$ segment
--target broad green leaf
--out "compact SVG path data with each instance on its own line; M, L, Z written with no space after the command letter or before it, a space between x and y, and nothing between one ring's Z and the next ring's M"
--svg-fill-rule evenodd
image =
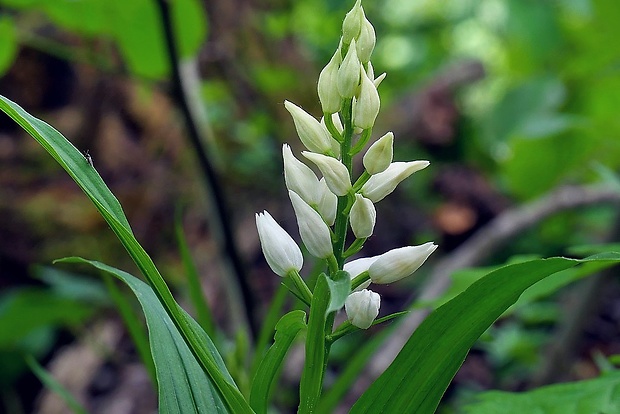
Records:
M11 66L17 53L18 47L13 21L9 16L3 15L5 16L0 15L0 76L6 72Z
M484 392L476 396L478 402L467 405L464 409L466 413L475 414L494 414L498 413L507 414L537 413L554 414L574 414L615 413L620 412L620 372L614 372L599 378L569 383L559 384L542 387L528 392L516 393L493 391Z
M306 327L305 319L306 313L300 310L293 310L283 316L276 325L276 331L273 344L261 361L256 374L252 382L252 387L250 397L250 404L257 414L263 414L267 412L270 391L282 366L285 357L290 347L300 330Z
M360 398L350 412L354 414L365 413L399 413L414 412L418 414L429 414L434 412L443 394L462 363L471 347L483 332L513 304L528 287L550 275L582 263L600 260L616 262L620 261L620 254L611 253L580 260L563 258L540 259L506 266L492 272L469 287L466 291L431 313L412 335L394 361L387 369Z
M349 274L345 271L337 271L333 278L326 278L330 292L330 300L329 305L326 311L326 314L336 311L342 308L351 290L351 280Z
M318 279L313 292L313 296L308 323L308 329L306 343L306 357L300 383L300 397L299 414L306 414L315 412L321 392L323 377L323 372L326 354L325 328L326 324L326 312L329 306L330 300L330 292L326 274L321 274Z
M84 263L108 273L124 282L133 291L141 305L146 318L149 334L151 351L156 370L159 400L159 408L161 412L182 414L191 413L228 413L225 405L215 389L206 386L210 380L203 371L151 287L135 277L125 272L99 262L74 257L62 259L55 261L62 263ZM218 364L221 369L225 369L223 361L219 359ZM206 341L210 342L205 332L201 331ZM212 344L212 352L216 352Z
M46 387L59 396L75 414L88 414L87 410L75 399L72 394L48 372L31 356L26 356L26 362L32 371Z
M61 165L90 199L116 235L149 283L196 358L222 396L231 411L238 413L248 413L252 412L247 402L237 388L229 373L218 364L219 354L211 347L197 324L180 307L174 299L169 289L152 260L134 236L120 204L100 177L95 168L88 163L80 152L63 136L49 125L24 111L21 107L0 95L0 108L23 128L48 151L53 158Z

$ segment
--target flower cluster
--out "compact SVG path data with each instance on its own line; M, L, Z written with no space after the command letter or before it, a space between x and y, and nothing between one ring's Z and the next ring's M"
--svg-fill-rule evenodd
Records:
M363 150L367 145L380 108L380 100L377 88L386 75L375 77L370 58L375 45L375 30L366 18L360 0L356 3L344 19L340 44L330 61L320 73L317 90L324 116L320 121L292 102L285 101L285 107L292 117L298 135L306 150L300 154L321 172L322 178L318 178L310 167L295 156L287 143L282 148L285 184L296 216L301 239L311 256L327 261L330 274L343 270L349 273L352 283L352 292L346 301L345 308L350 324L363 329L370 327L379 313L380 299L378 294L366 289L371 283L384 284L395 282L414 273L438 246L431 242L420 245L397 248L378 256L345 261L361 249L365 240L373 234L376 218L375 204L393 192L400 182L429 165L427 161L393 162L393 132L385 133L367 149L363 157L364 170L356 180L352 181L352 157ZM256 222L263 252L267 262L273 271L281 277L291 277L301 298L312 297L299 273L304 263L301 250L286 231L266 212L256 214ZM349 247L344 246L349 226L356 240Z

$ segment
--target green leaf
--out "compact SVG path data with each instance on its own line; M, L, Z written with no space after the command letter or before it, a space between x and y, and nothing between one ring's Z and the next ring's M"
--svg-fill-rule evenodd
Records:
M614 372L599 378L569 383L546 386L527 392L515 393L496 391L485 392L476 396L477 402L464 407L466 413L475 414L493 414L497 413L508 414L536 413L555 414L569 414L614 413L620 412L620 372Z
M299 414L306 414L315 412L321 392L326 352L325 330L327 310L330 303L330 291L327 277L324 273L319 276L313 292L313 296L308 324L308 330L306 342L306 358L300 383L300 397Z
M0 297L0 349L11 348L29 334L38 329L52 325L71 326L76 326L82 323L98 309L90 304L84 303L71 299L63 298L52 292L37 288L22 288L5 292Z
M610 253L581 260L561 258L540 259L506 266L492 272L472 285L464 292L430 314L409 339L394 361L387 369L359 399L350 412L354 414L365 413L379 413L414 412L418 414L433 413L451 380L461 365L471 347L483 332L515 302L524 291L535 283L554 273L567 269L581 263L593 261L620 261L620 254Z
M250 398L250 404L257 414L263 414L267 412L269 395L271 388L275 381L280 370L285 357L288 351L299 331L306 327L305 319L306 313L300 310L293 310L282 317L276 325L276 331L274 339L274 343L261 361L256 374L253 380Z
M338 270L332 278L326 278L330 293L330 300L329 305L326 311L326 315L342 308L351 290L351 280L349 275L346 271Z
M13 119L47 150L50 154L67 172L90 199L116 235L149 283L196 358L222 396L231 411L238 413L252 413L247 402L239 391L227 370L218 364L219 356L205 339L205 335L196 322L187 315L174 299L169 289L152 260L136 239L118 201L103 181L94 167L89 164L81 153L63 136L49 125L24 111L21 107L0 95L0 109Z
M87 410L77 401L65 387L61 384L48 372L31 356L26 356L26 362L32 371L46 387L58 395L75 414L88 414Z
M228 413L224 403L214 388L204 386L210 382L184 341L182 336L153 291L151 287L135 277L125 272L96 261L92 261L76 257L62 259L55 261L61 263L84 263L108 273L124 282L134 293L144 312L149 332L151 352L155 366L157 378L160 410L166 413ZM194 321L198 332L202 332L205 341L210 344L211 351L216 355L217 351L206 335ZM220 369L225 370L224 362L220 359L216 361Z
M11 66L16 56L18 48L13 20L8 16L0 16L0 76L6 72Z

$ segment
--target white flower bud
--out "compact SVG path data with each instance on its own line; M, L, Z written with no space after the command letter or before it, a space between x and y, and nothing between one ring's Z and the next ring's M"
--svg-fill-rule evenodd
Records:
M378 315L380 306L380 296L375 292L364 289L358 292L354 292L349 295L345 302L345 309L347 317L351 324L361 329L368 329L372 324Z
M370 58L375 46L376 41L376 37L374 28L372 24L366 19L365 15L363 15L360 34L358 38L356 47L359 60L363 63L369 62ZM375 78L369 76L371 79Z
M391 250L379 256L375 262L368 269L369 275L373 283L382 284L388 284L402 279L414 273L427 259L436 249L438 246L431 242L420 245L403 247Z
M301 198L298 194L289 190L289 194L297 219L300 235L305 246L312 255L318 258L324 259L333 254L332 244L329 229L319 214Z
M410 162L394 162L384 171L371 176L369 180L362 186L361 193L362 195L376 203L392 193L398 184L415 172L425 168L430 164L428 161L412 161Z
M338 91L337 81L338 77L338 71L341 61L341 50L338 48L328 64L324 67L319 76L317 89L320 102L324 113L332 114L338 112L341 107L342 99Z
M376 211L374 205L371 200L368 199L359 194L355 194L356 199L350 211L350 224L353 232L356 238L367 238L371 236L373 232L376 220Z
M289 145L284 143L282 150L284 166L284 174L286 187L296 193L305 201L309 204L317 204L320 199L318 189L319 181L314 172L306 165L294 156Z
M325 178L327 185L331 191L333 193L338 196L344 196L350 191L352 187L348 171L344 164L335 158L311 152L305 151L301 153L318 167Z
M321 153L328 153L331 149L331 143L332 137L324 126L312 116L296 105L288 101L284 102L285 107L289 112L293 118L296 129L300 139L306 148L311 151Z
M261 244L261 247L266 260L273 272L284 278L291 271L300 271L303 265L303 256L300 249L291 237L272 217L267 211L256 214L256 224Z
M380 108L380 100L378 92L372 80L368 78L368 77L362 66L360 66L361 82L361 86L356 105L353 112L353 122L355 126L364 129L372 128L374 124Z
M337 87L340 95L344 98L350 98L354 96L360 83L360 62L356 51L355 40L352 40L349 48L343 61L338 70L337 81Z
M346 263L345 262L343 270L349 273L351 281L352 280L363 272L368 270L371 265L376 261L379 256L372 256L374 257L369 257L357 259ZM363 283L356 289L353 291L357 291L367 288L371 283L370 279Z
M363 158L363 164L367 172L372 175L385 171L391 163L393 158L393 144L394 136L392 132L388 132L369 147Z
M337 196L330 191L327 185L324 176L319 182L319 195L318 210L323 219L329 226L334 225L337 211L337 204L338 200Z
M342 32L343 30L342 42L345 44L349 44L355 38L359 37L362 24L363 15L363 11L361 7L361 0L357 0L353 7L345 16L343 23Z

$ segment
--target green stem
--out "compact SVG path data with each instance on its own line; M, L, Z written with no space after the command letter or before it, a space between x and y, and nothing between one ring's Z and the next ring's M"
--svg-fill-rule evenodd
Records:
M332 115L333 114L324 113L324 121L326 126L332 137L342 144L343 140L342 134L338 131L333 122Z
M353 279L351 282L351 290L353 291L370 279L368 271L364 271Z
M351 245L343 254L344 259L345 258L349 257L358 252L362 249L365 242L367 238L362 238L360 239L356 239Z
M352 191L356 193L360 191L364 184L370 179L371 175L365 170L363 172L354 184L353 183Z
M351 156L355 155L364 149L370 138L372 132L372 128L364 129L361 136L353 148L351 148L349 152Z

